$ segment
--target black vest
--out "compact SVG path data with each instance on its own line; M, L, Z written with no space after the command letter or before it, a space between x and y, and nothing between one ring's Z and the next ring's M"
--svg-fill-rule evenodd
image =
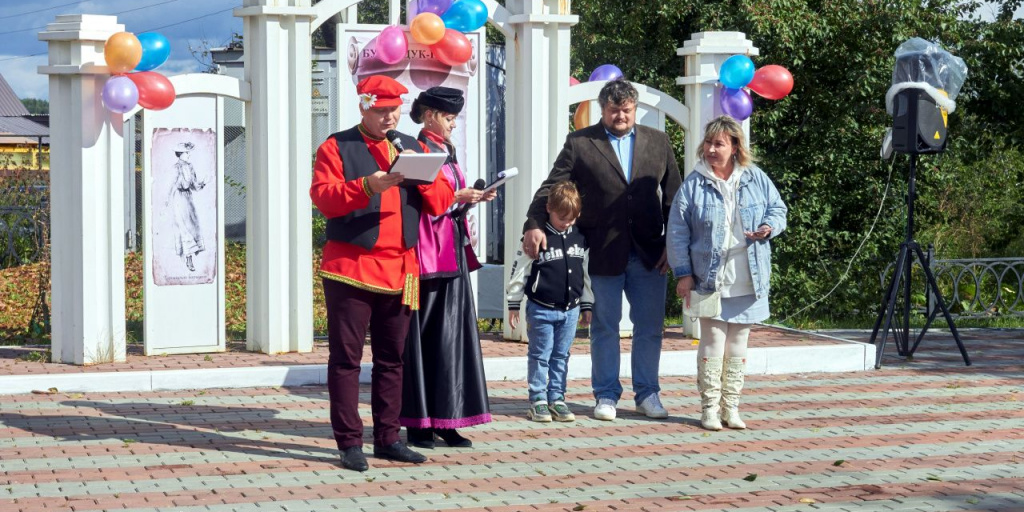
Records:
M326 239L353 244L368 250L373 248L379 238L381 195L377 194L371 197L367 207L350 213L344 216L327 219ZM352 181L371 175L381 169L371 154L358 128L353 128L332 134L337 143L346 181ZM417 188L399 186L401 208L403 243L406 249L414 247L418 241L419 222L422 205L422 197ZM419 152L424 152L417 140L405 134L399 134L404 148Z

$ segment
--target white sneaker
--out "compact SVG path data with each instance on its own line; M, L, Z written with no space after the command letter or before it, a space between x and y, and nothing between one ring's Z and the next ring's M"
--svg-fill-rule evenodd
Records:
M609 421L614 420L616 416L616 401L608 398L600 398L594 410L594 415L595 419Z
M663 406L657 393L655 393L650 395L642 402L636 406L636 411L647 416L647 417L655 419L664 419L668 417L668 412Z

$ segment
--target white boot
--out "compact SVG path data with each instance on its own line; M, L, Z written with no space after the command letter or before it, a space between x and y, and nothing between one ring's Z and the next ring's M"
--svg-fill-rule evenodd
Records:
M701 422L702 427L708 430L718 431L722 429L722 424L719 419L720 409L720 403L722 396L722 383L723 357L710 357L708 358L698 358L698 389L700 393L702 413Z
M744 384L745 368L745 358L725 358L722 379L721 410L721 421L724 426L734 429L745 429L746 425L740 417L738 409L740 395Z

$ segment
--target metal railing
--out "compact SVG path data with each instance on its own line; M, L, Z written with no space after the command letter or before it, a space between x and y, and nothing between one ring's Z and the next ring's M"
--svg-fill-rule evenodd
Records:
M990 318L1004 316L1024 317L1024 257L1002 258L936 259L933 246L929 245L926 258L953 318ZM934 296L929 293L923 296L923 305L918 300L917 311L930 316L938 306ZM894 263L890 263L880 274L882 289L886 286L888 276L893 269ZM923 281L911 287L916 290L925 290ZM919 278L923 279L923 272L915 273L915 281ZM920 266L920 262L915 260L914 264Z
M0 175L0 269L36 262L42 257L49 226L49 201L48 178L47 174L34 171L17 171L1 170Z

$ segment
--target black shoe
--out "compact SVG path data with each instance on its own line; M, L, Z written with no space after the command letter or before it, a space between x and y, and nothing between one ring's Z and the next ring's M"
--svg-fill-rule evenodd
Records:
M415 463L417 464L425 462L427 459L425 456L410 449L400 441L387 446L374 445L374 456L378 458L403 462Z
M344 449L341 456L341 463L344 468L362 472L366 471L370 468L360 446L353 446Z
M436 429L435 431L438 436L442 438L449 447L458 447L463 448L472 447L472 441L462 436L454 429Z
M435 448L434 432L433 429L427 428L413 428L409 427L407 430L407 436L408 444L420 448L431 449Z

